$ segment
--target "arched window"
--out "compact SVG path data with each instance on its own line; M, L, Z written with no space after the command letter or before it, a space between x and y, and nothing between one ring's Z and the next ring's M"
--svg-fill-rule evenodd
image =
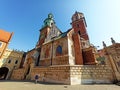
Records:
M11 60L9 60L8 63L11 63Z
M56 49L56 56L62 55L62 47L59 45Z
M18 62L18 60L16 60L15 63L16 65Z

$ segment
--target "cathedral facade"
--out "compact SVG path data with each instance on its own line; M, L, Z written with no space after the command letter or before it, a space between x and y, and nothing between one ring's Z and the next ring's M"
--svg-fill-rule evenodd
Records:
M39 81L46 82L60 83L73 85L75 84L94 83L112 83L114 79L111 66L108 64L104 64L98 65L98 62L96 57L97 53L97 52L96 48L92 45L91 45L89 40L89 36L86 29L87 25L85 19L84 14L79 12L75 12L72 17L71 20L72 20L71 25L72 27L65 32L62 32L56 25L52 13L48 14L48 17L44 20L44 24L42 28L40 30L40 35L37 44L34 49L31 50L27 53L23 68L14 70L11 79L16 79L21 80L25 79L34 80L35 75L38 74L40 78L39 77Z
M72 28L66 31L67 32L62 32L62 31L58 29L53 18L53 15L51 14L49 14L47 19L44 20L44 24L42 28L40 30L40 36L38 42L36 46L36 51L37 49L39 53L40 51L38 62L40 66L57 65L84 65L95 64L95 60L94 53L91 52L94 52L94 48L90 45L89 39L86 28L87 27L85 19L83 14L78 12L76 12L72 17L72 24L71 22Z

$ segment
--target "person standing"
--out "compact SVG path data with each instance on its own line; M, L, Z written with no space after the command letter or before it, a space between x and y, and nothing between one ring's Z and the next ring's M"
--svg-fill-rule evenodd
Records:
M38 75L35 75L35 84L37 84L39 77Z

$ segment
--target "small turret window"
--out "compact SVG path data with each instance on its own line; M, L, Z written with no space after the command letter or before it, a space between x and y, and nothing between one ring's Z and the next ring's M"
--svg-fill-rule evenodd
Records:
M18 62L18 60L16 60L15 63L16 65Z
M54 23L51 23L51 27L53 24Z
M11 63L11 60L9 60L8 63Z
M47 21L45 24L47 25Z
M81 35L81 33L82 32L78 31L78 34Z

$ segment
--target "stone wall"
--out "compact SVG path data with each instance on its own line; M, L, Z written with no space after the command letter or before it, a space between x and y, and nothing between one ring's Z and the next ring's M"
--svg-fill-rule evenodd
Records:
M59 65L61 66L57 66L43 67L37 67L32 69L31 74L31 80L34 80L35 75L38 74L40 76L39 81L47 82L60 83L66 84L70 84L70 67L69 66L65 66Z
M13 70L12 77L11 75L11 80L23 80L25 75L25 71L24 68L22 69Z
M75 64L78 65L83 65L83 57L81 43L79 34L75 33L76 34L73 34L74 47L75 53Z
M68 65L69 63L69 56L67 55L63 55L65 56L60 56L53 58L53 62L52 65Z
M16 50L12 50L7 48L0 59L0 67L2 68L3 67L7 67L9 70L8 75L7 73L6 79L10 79L10 78L12 74L13 69L17 69L21 66L20 65L24 52ZM1 73L1 72L0 71L0 73Z
M68 61L69 57L66 55L62 56L59 56L52 59L52 62L51 59L49 59L41 60L39 64L41 66L50 66L51 64L54 65L68 65L69 63L69 59Z
M35 75L38 74L40 76L39 81L48 82L58 83L69 84L73 85L78 84L96 83L112 83L113 79L112 71L110 67L105 65L75 65L71 66L67 65L59 65L61 66L53 65L55 66L41 67L36 67L32 69L31 74L31 80L34 80Z
M113 70L116 80L120 81L120 43L116 43L112 45L105 48L104 49L104 50L106 54L106 56Z
M88 47L90 48L83 49L83 58L84 60L83 61L85 65L91 65L96 64L95 59L95 52L94 47Z
M72 85L75 84L80 84L95 83L112 83L113 79L112 71L110 67L109 66L101 65L84 65L82 66L72 66L71 65L70 70L71 83Z

